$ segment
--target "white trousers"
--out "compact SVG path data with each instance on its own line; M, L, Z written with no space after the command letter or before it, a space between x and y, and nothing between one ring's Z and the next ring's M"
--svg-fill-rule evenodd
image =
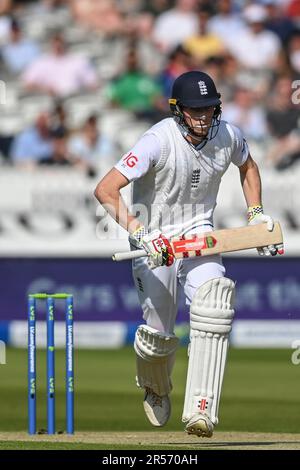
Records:
M146 258L140 258L133 261L133 277L138 293L143 312L143 317L147 325L159 331L169 334L173 333L178 307L178 299L179 287L183 288L188 306L191 302L196 290L203 284L209 280L225 276L225 270L220 255L213 255L204 257L176 260L172 266L168 267L161 267L151 270L148 267Z

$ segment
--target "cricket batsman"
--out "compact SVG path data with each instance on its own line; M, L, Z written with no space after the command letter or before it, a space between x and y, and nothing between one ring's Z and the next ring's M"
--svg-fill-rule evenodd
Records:
M221 98L211 77L200 71L193 71L182 74L175 80L169 102L172 116L159 122L144 133L134 146L97 185L94 195L120 225L128 231L131 249L145 249L150 256L133 260L133 276L143 312L144 324L139 326L136 332L134 345L137 362L137 385L145 391L143 405L147 417L153 426L164 426L168 420L171 412L170 393L172 389L171 376L179 339L174 334L179 288L183 289L190 312L190 335L189 358L182 420L187 433L210 438L218 421L218 411L228 346L228 339L234 315L234 303L235 283L225 276L225 270L220 255L183 259L175 259L169 241L170 237L196 235L213 230L213 215L221 179L231 163L239 167L240 179L248 210L248 221L250 225L266 223L269 231L273 230L274 220L263 212L259 169L249 152L247 143L239 129L225 121L221 120ZM138 216L126 206L119 191L129 183L133 183L133 204L141 208ZM283 253L283 245L271 245L259 249L259 254L267 256Z

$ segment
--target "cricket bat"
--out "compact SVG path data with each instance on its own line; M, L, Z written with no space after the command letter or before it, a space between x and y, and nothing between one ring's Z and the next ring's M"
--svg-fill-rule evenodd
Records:
M283 237L281 227L279 222L275 222L273 232L268 231L266 223L256 225L230 229L225 229L208 232L201 234L201 236L173 237L170 241L176 259L197 257L249 249L261 247L274 244L283 244ZM115 261L128 260L148 256L146 250L135 250L135 251L115 253L112 258Z

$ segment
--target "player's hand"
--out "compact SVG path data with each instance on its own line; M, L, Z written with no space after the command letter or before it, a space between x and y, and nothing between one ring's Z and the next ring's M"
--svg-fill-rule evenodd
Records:
M148 254L148 265L150 269L154 269L161 266L171 266L174 262L174 254L171 246L168 239L158 230L155 230L150 233L146 233L145 228L141 227L133 233L130 237L130 242L134 244L137 248L144 249Z
M272 231L274 227L274 221L271 216L264 214L262 206L255 206L253 207L249 207L248 212L248 217L249 225L258 225L256 224L266 223L268 231ZM274 256L278 254L281 255L284 253L284 247L282 243L277 245L270 245L263 247L257 248L258 254L261 256Z

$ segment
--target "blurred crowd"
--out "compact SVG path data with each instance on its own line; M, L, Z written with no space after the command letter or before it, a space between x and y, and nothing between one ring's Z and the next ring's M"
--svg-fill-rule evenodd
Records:
M281 172L300 163L300 0L92 0L51 0L31 1L1 0L0 5L0 160L2 164L33 167L40 165L71 165L92 175L101 171L102 162L114 164L148 125L169 115L168 100L173 82L178 75L189 70L202 69L213 77L222 96L223 118L240 127L253 149L253 155L263 167Z

